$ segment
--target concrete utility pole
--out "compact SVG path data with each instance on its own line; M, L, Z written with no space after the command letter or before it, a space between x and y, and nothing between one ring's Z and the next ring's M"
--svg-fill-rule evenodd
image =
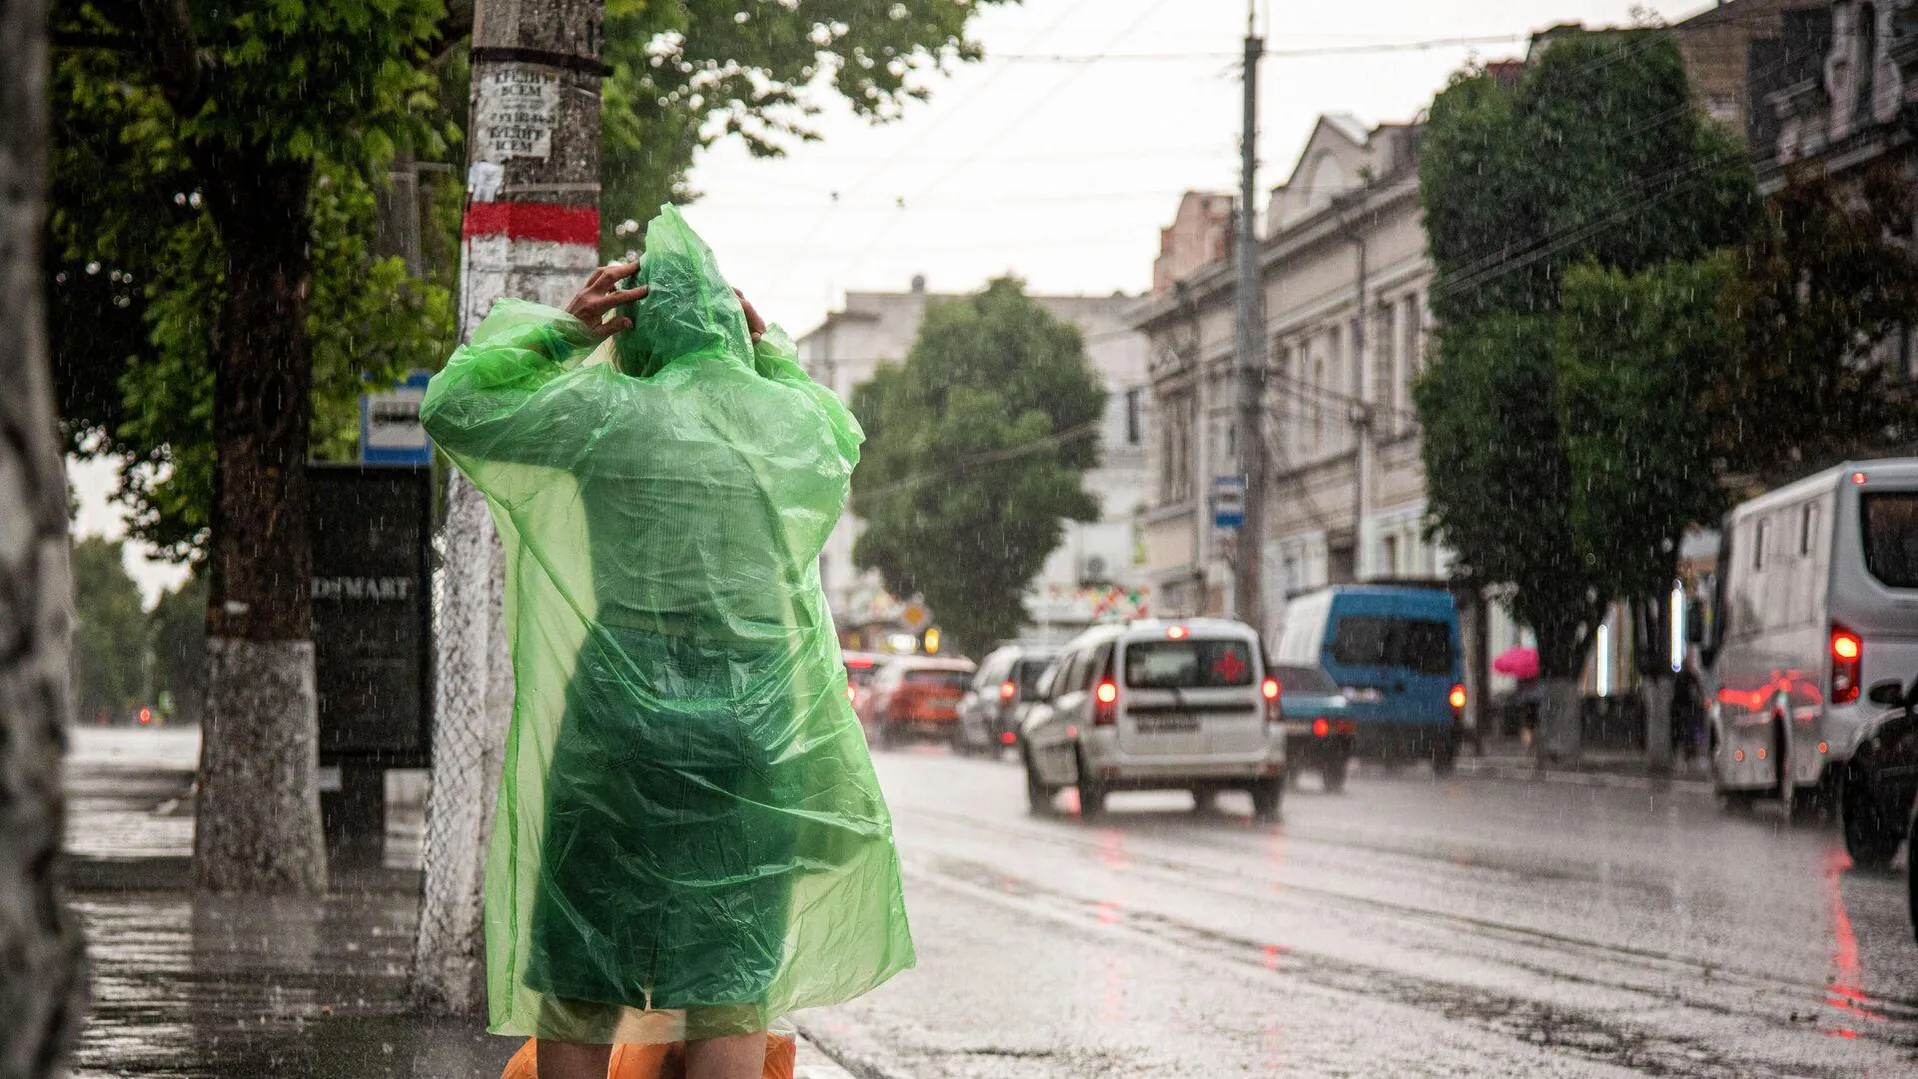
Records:
M1235 249L1237 264L1236 305L1236 351L1238 384L1236 444L1245 481L1244 521L1238 535L1233 613L1264 632L1261 582L1265 488L1263 410L1264 364L1264 322L1255 201L1257 158L1257 76L1264 43L1256 32L1255 11L1249 11L1247 35L1244 44L1244 101L1241 185Z
M474 13L467 205L463 224L461 330L466 340L498 298L511 296L563 307L598 262L603 0L478 0ZM421 1009L442 1014L476 1013L484 1004L484 963L481 909L485 856L512 699L513 678L503 623L503 557L483 496L457 473L448 482L437 642L433 771L424 855L425 885L415 953L412 994Z

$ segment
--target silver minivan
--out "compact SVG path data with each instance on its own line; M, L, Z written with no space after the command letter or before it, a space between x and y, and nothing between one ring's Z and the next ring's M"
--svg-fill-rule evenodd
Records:
M1732 804L1772 795L1791 805L1797 795L1835 784L1884 705L1873 702L1882 692L1899 696L1918 674L1918 458L1847 462L1735 507L1724 521L1709 628L1692 627L1701 652L1708 705L1709 758L1716 791Z
M1032 812L1051 813L1054 795L1065 786L1076 786L1083 817L1102 813L1108 792L1120 790L1187 789L1203 808L1223 789L1248 790L1258 817L1275 816L1283 793L1286 759L1279 684L1267 674L1258 635L1252 627L1230 620L1198 619L1186 621L1151 620L1091 629L1068 644L1040 684L1040 699L1023 716L1022 756Z

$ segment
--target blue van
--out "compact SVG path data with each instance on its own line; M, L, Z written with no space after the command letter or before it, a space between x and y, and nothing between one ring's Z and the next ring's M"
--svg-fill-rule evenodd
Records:
M1298 597L1288 604L1274 660L1277 664L1318 665L1332 676L1349 702L1348 713L1356 722L1355 755L1393 762L1428 758L1440 774L1450 772L1456 762L1465 697L1458 612L1454 597L1443 588L1400 585L1338 585Z

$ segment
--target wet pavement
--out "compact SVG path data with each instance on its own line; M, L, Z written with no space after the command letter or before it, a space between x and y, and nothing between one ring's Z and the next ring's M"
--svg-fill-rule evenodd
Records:
M429 1021L409 1013L404 999L420 888L418 803L398 806L391 812L382 865L333 870L333 889L324 901L196 900L188 891L192 826L190 781L199 742L195 731L73 730L65 780L69 796L67 892L87 936L93 1005L75 1056L75 1079L162 1077L170 1079L477 1079L498 1075L518 1043L485 1034L480 1021ZM846 1079L847 1073L803 1042L798 1079Z
M1881 1076L1918 1074L1918 959L1897 874L1853 871L1829 825L1788 825L1773 812L1725 815L1691 783L1625 785L1360 772L1341 796L1294 789L1278 824L1254 825L1244 796L1225 795L1216 813L1195 814L1186 795L1115 794L1105 819L1081 822L1066 791L1056 820L1029 817L1017 766L905 748L876 756L897 821L921 965L859 1002L799 1017L804 1031L864 1079L1295 1076ZM470 1077L496 1075L512 1045L469 1022L429 1023L407 1014L403 997L418 886L418 809L392 814L385 865L340 873L325 902L192 902L189 891L191 732L81 732L69 761L71 898L89 933L95 1003L76 1062L80 1077ZM803 1076L845 1075L807 1044Z
M1726 815L1693 784L1605 786L1460 777L1436 782L1428 770L1356 775L1343 795L1323 795L1311 780L1288 795L1280 824L1253 825L1243 796L1225 796L1217 814L1196 814L1186 794L1117 795L1099 822L1028 817L1018 768L919 748L879 754L879 770L897 818L921 965L875 993L817 1021L822 1035L901 1076L933 1077L1204 1076L1275 1074L1322 1076L1881 1076L1918 1074L1918 953L1905 912L1902 873L1853 871L1831 826L1787 824L1772 812Z

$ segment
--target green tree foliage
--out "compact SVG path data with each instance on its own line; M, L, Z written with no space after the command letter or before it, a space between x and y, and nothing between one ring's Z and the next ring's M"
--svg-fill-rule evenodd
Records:
M411 277L399 256L378 253L376 190L399 146L430 160L454 154L457 138L424 58L440 5L434 0L395 5L333 5L335 18L297 6L273 16L215 4L194 4L192 24L215 55L203 101L184 117L168 101L146 22L132 4L61 0L54 15L64 46L55 52L52 238L48 282L57 387L71 448L119 456L134 532L174 557L185 557L206 540L213 487L213 351L220 344L215 321L227 297L225 243L206 180L222 145L292 160L313 173L305 197L285 225L307 237L312 265L304 324L313 368L311 452L320 459L349 459L357 444L357 395L414 367L433 367L451 347L451 264L424 280ZM383 31L386 53L339 63L364 34L376 51ZM235 125L216 114L238 108L255 109L247 125ZM452 184L430 189L456 207ZM289 89L294 82L320 92L308 98ZM372 7L394 11L370 20Z
M1436 277L1430 301L1442 324L1435 361L1415 391L1423 423L1427 483L1437 533L1456 551L1466 577L1503 586L1514 615L1538 632L1542 670L1552 678L1576 675L1587 634L1608 601L1650 575L1647 564L1670 564L1681 519L1706 503L1712 478L1684 458L1697 453L1696 424L1668 425L1694 398L1665 398L1662 408L1633 409L1663 389L1698 385L1696 369L1662 370L1677 361L1707 363L1692 352L1699 309L1690 290L1708 286L1709 271L1692 264L1745 237L1755 206L1754 182L1741 150L1698 112L1676 43L1662 30L1573 35L1556 41L1511 86L1486 73L1464 75L1435 100L1422 144L1421 186ZM1627 489L1635 472L1648 476L1676 501L1655 511ZM1626 320L1599 330L1598 318Z
M1918 316L1918 266L1910 247L1918 197L1907 179L1889 168L1868 171L1855 186L1841 187L1819 174L1800 175L1769 200L1752 240L1739 253L1719 308L1726 348L1722 373L1703 397L1713 428L1712 449L1728 472L1772 485L1846 458L1905 443L1918 436L1918 421L1909 398L1895 387L1897 361L1875 362L1874 351Z
M1414 386L1414 399L1422 418L1424 459L1433 526L1460 559L1463 572L1481 583L1510 586L1503 593L1514 618L1534 630L1546 675L1575 674L1585 628L1595 623L1604 606L1585 558L1587 550L1574 524L1578 502L1574 474L1556 407L1555 319L1548 315L1488 314L1461 325L1441 327L1437 341L1440 358Z
M147 622L139 589L124 568L123 543L95 536L82 539L72 545L72 570L76 619L73 656L76 715L85 723L103 716L110 721L122 721L144 701Z
M1087 363L1081 334L1025 295L1021 282L1002 277L976 296L931 306L904 365L882 371L856 391L853 408L868 436L863 463L854 475L853 507L867 526L853 552L860 567L876 569L894 595L922 595L959 650L979 651L1017 633L1026 619L1023 595L1063 536L1063 520L1096 520L1100 506L1081 486L1084 473L1097 464L1106 393Z
M1572 489L1572 525L1598 594L1612 599L1662 596L1672 581L1678 540L1687 526L1717 519L1725 504L1710 461L1710 419L1698 403L1716 376L1723 352L1716 306L1728 275L1729 255L1696 262L1672 262L1633 274L1584 264L1567 272L1555 343L1557 408L1566 458L1576 481Z
M122 493L133 513L134 533L176 557L188 557L206 541L213 487L211 342L224 291L219 231L178 122L159 87L141 13L128 0L57 0L53 240L47 273L60 407L72 448L124 459ZM631 243L610 233L626 217L645 219L662 201L692 198L684 180L699 150L732 136L763 156L816 136L807 120L834 99L874 121L895 118L909 101L927 96L926 75L980 55L964 30L983 5L933 0L810 0L802 5L743 5L725 0L609 0L606 17L602 218L609 252ZM422 279L411 277L398 257L379 252L377 194L394 159L462 166L471 1L398 4L386 26L406 26L407 36L369 43L366 58L388 65L406 122L393 124L392 100L375 100L348 128L367 137L347 155L330 153L310 132L274 131L283 149L312 160L316 173L305 214L313 262L306 327L312 348L312 454L319 459L348 459L355 445L358 393L415 367L435 367L450 349L460 190L456 178L430 184L425 233L438 253ZM327 46L287 67L288 81L335 74ZM240 46L249 72L264 73L257 50L285 27L248 15L260 39ZM215 25L227 7L192 4L197 24Z
M173 722L191 724L199 721L205 641L205 623L207 588L203 577L196 573L190 576L179 586L162 594L149 614L150 686L156 700L164 693L170 697L173 711L169 718Z
M1460 77L1434 101L1423 138L1420 177L1428 238L1438 277L1431 294L1434 313L1448 325L1483 313L1555 311L1568 268L1588 259L1608 268L1635 271L1672 259L1695 259L1743 239L1754 209L1754 182L1742 148L1727 132L1706 122L1694 101L1684 62L1671 35L1662 29L1574 35L1555 41L1510 89L1485 72Z

